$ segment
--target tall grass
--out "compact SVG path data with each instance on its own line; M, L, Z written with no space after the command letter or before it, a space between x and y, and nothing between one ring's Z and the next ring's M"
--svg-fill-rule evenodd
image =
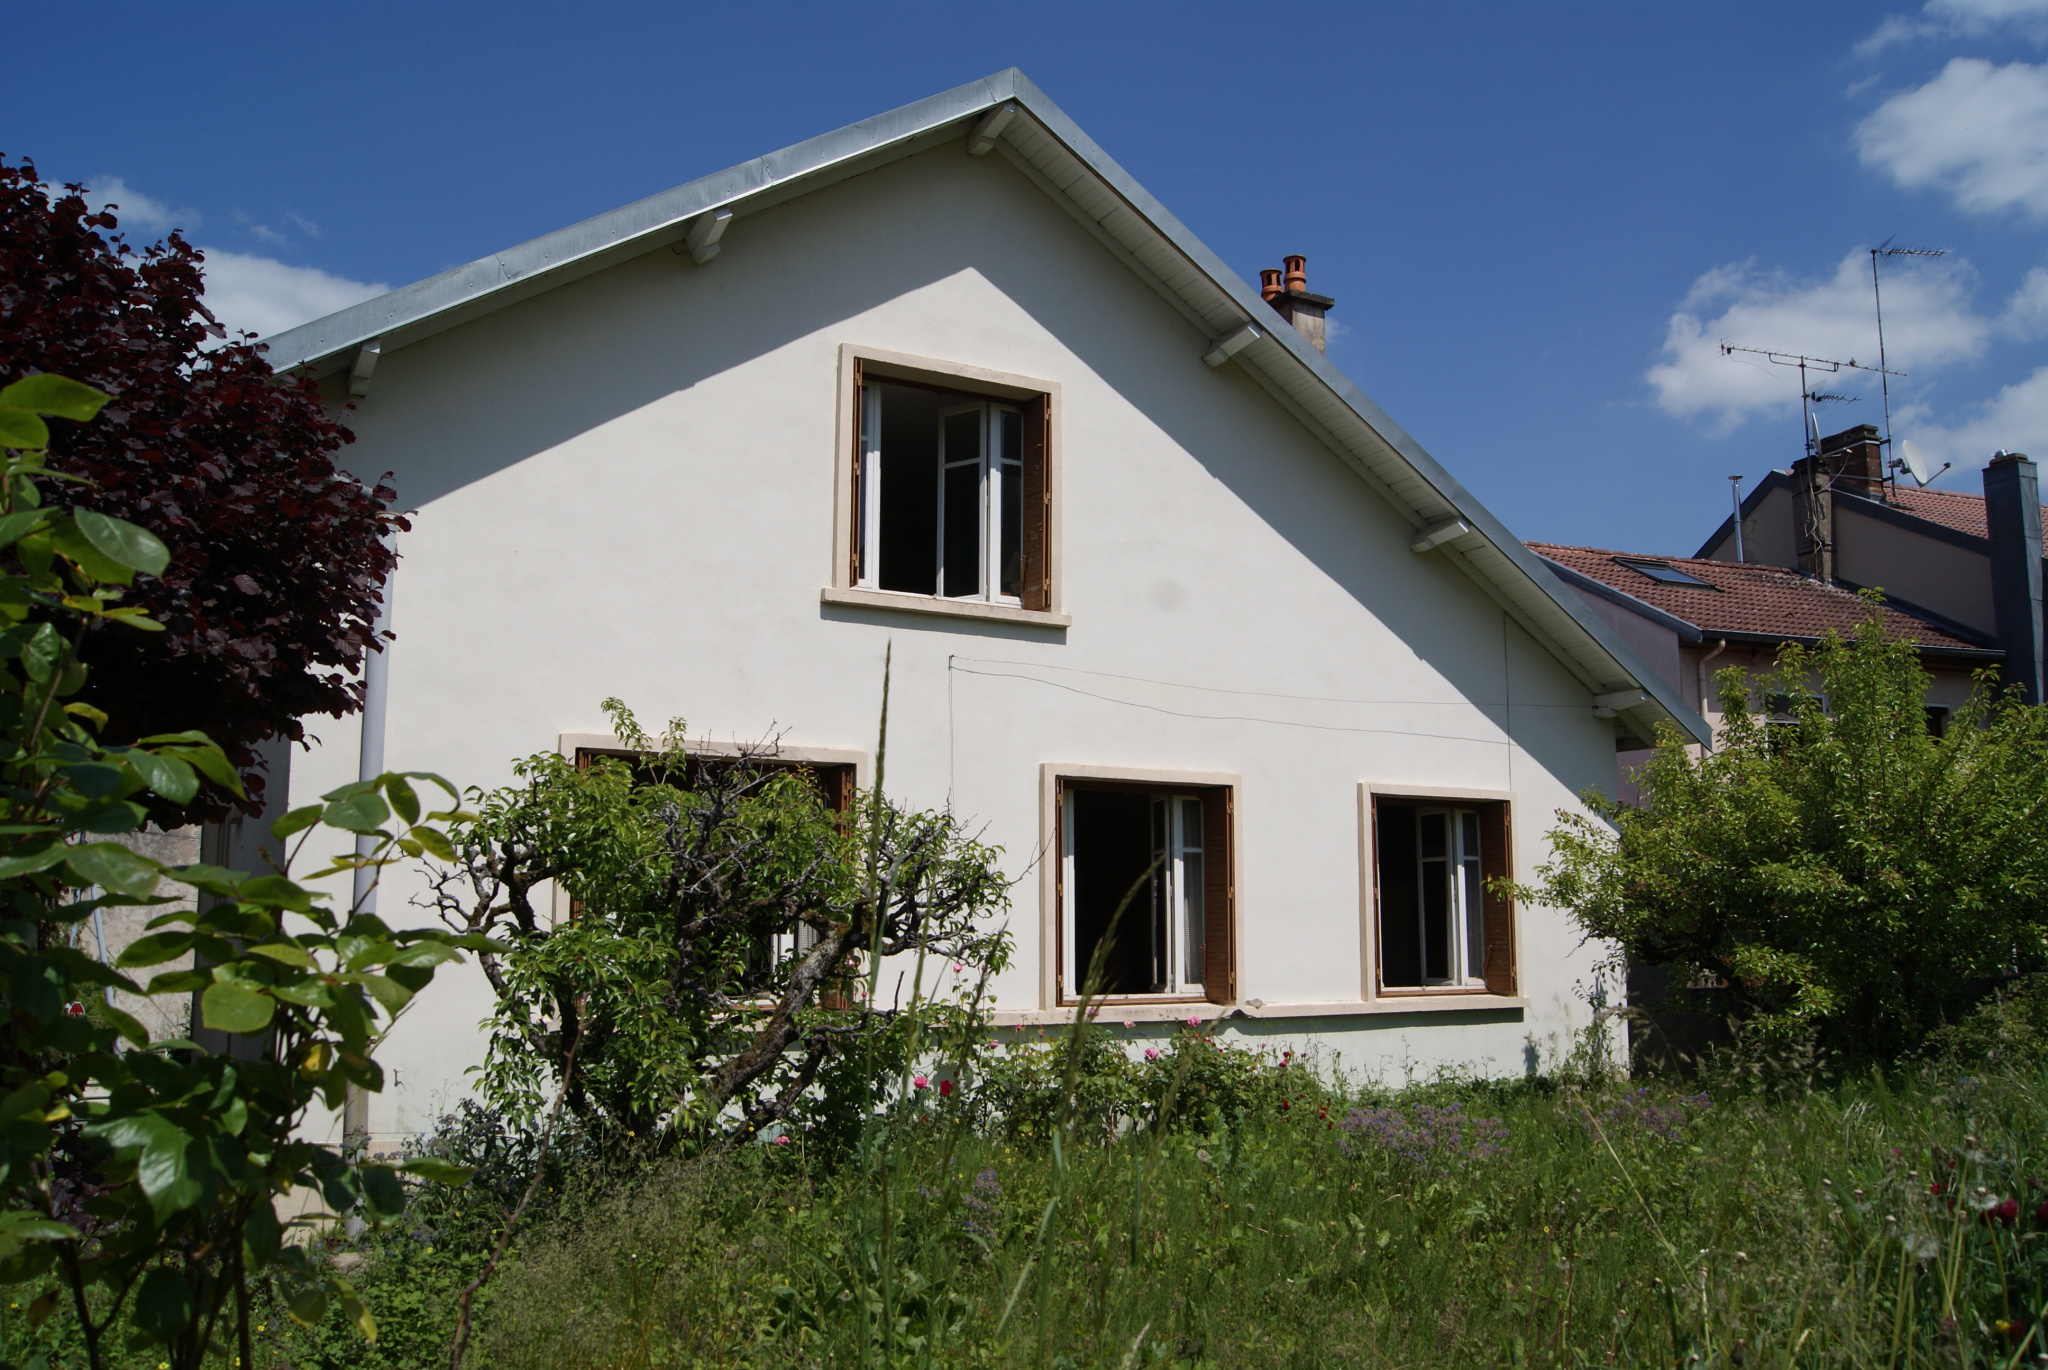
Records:
M1720 1097L1624 1086L1439 1084L1382 1097L1343 1096L1271 1064L1238 1116L1191 1097L1182 1129L1077 1130L1029 1141L938 1105L911 1109L890 1139L890 1232L880 1241L872 1172L813 1173L793 1148L770 1148L659 1173L526 1243L481 1328L492 1366L633 1367L671 1365L1188 1366L1465 1365L2015 1366L2040 1362L2048 1261L2040 1178L2048 1177L2048 1072L2033 1063L1981 1079L1869 1079L1818 1092Z

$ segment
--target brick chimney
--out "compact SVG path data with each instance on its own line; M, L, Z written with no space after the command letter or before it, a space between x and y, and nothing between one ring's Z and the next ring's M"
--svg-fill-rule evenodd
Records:
M2020 687L2028 704L2042 702L2044 683L2042 529L2036 464L2022 454L1999 453L1983 472L1995 628L1999 645L2006 655L2000 669L2005 683Z
M1822 439L1818 456L1806 456L1793 464L1794 519L1799 571L1826 584L1835 580L1835 554L1833 494L1836 489L1875 500L1884 498L1884 469L1879 431L1874 425L1861 425Z
M1326 353L1326 313L1334 304L1333 298L1310 293L1307 289L1305 256L1291 255L1283 258L1283 269L1262 269L1261 293L1268 303L1320 352Z

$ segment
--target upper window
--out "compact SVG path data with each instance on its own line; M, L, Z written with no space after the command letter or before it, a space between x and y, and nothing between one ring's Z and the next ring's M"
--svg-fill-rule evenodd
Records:
M859 385L850 581L855 587L1041 609L1050 607L1046 527L1049 500L1048 407L1044 396L1023 400L992 398L901 380L869 380Z
M1234 995L1228 944L1231 900L1229 849L1230 791L1222 786L1158 789L1137 784L1062 783L1059 808L1061 859L1059 885L1062 926L1061 999L1078 998L1095 966L1101 969L1095 993L1107 997L1161 996L1227 1002Z
M1485 881L1508 873L1506 804L1497 802L1432 802L1375 798L1374 850L1379 980L1382 990L1479 989L1501 994L1514 993L1512 910L1510 902L1486 890Z
M1663 562L1618 559L1619 564L1637 572L1652 580L1664 585L1714 589L1710 583Z

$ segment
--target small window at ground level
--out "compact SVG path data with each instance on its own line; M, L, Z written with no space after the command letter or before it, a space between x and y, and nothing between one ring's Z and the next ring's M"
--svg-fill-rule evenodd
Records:
M1927 731L1932 737L1939 738L1946 736L1952 710L1945 706L1925 706L1924 711Z
M997 399L880 379L859 386L859 429L855 465L852 584L860 587L1044 609L1050 607L1045 531L1048 482L1047 399Z
M1374 805L1375 908L1380 988L1389 990L1484 989L1505 994L1514 992L1512 910L1510 902L1487 891L1486 880L1509 873L1507 805L1497 802L1416 801L1376 798Z
M1061 999L1079 998L1093 967L1101 967L1096 994L1109 997L1160 996L1228 1002L1234 992L1229 943L1231 892L1229 854L1230 790L1220 787L1161 789L1132 785L1069 783L1062 784L1059 808L1061 855L1059 886L1062 923Z

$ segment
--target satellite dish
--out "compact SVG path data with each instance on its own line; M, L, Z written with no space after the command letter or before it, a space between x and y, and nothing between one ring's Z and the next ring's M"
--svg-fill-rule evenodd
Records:
M1819 432L1817 415L1809 412L1808 416L1810 453L1819 454L1821 447L1821 438Z
M1906 468L1919 486L1926 486L1932 478L1925 456L1912 440L1901 440L1899 444L1899 453L1905 464Z

